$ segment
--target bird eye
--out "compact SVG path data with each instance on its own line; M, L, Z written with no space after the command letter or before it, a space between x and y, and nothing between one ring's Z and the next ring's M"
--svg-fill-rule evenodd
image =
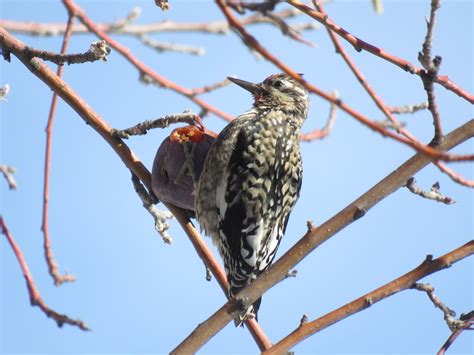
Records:
M274 82L273 86L276 88L281 88L283 86L283 82L280 80L278 80Z

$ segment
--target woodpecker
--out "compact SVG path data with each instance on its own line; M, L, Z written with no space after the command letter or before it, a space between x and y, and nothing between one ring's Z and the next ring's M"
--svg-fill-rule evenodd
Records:
M207 235L211 236L223 259L229 285L229 297L233 297L269 267L274 258L283 235L291 212L299 196L302 179L302 167L299 140L301 127L308 114L309 98L306 89L294 79L284 74L274 74L257 84L230 77L228 79L252 94L254 99L253 107L229 123L221 132L212 144L205 159L204 166L196 187L195 209L197 219ZM235 325L240 325L245 319L256 317L261 302L261 298L251 306L241 311Z

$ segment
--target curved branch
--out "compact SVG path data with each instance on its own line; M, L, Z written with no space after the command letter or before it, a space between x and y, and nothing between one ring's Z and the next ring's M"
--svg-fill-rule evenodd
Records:
M22 252L10 233L2 217L0 215L0 233L5 235L17 259L25 279L30 299L31 306L38 306L46 316L53 319L60 328L65 324L78 327L80 329L86 331L90 330L86 324L81 320L77 319L73 319L66 315L57 312L49 307L42 298L30 272L25 260Z
M311 336L337 322L363 310L368 308L372 305L399 292L407 289L413 286L417 280L421 279L433 273L449 267L454 263L474 254L474 240L473 240L460 247L440 257L433 260L431 255L428 255L424 261L416 268L394 280L319 318L313 321L302 324L291 333L262 354L280 354L284 353L307 337Z
M47 124L45 131L46 135L45 160L44 165L43 192L43 212L41 229L43 233L43 246L45 258L49 273L53 279L56 286L60 286L63 282L74 282L75 278L74 275L67 274L61 275L58 269L58 265L54 257L51 246L51 239L49 234L48 221L49 193L49 189L51 157L51 150L53 133L54 121L58 95L54 92L53 93ZM63 56L66 52L68 47L69 41L73 27L74 17L69 14L67 25L63 40L62 47L60 53ZM57 76L61 78L64 66L58 64L57 72Z

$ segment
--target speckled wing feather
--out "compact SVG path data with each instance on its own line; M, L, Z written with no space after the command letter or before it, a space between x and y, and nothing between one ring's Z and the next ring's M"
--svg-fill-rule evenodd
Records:
M218 210L216 206L218 202L218 195L224 193L223 189L225 189L229 172L228 167L229 159L233 152L240 128L244 126L248 120L252 120L256 115L255 110L250 110L238 117L227 125L220 133L209 150L196 189L196 196L206 198L196 198L196 213L201 227L207 235L211 236L215 245L219 246L220 243L218 229Z

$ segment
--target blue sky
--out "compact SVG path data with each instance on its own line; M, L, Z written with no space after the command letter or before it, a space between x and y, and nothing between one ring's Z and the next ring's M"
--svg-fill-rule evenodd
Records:
M58 107L53 142L49 221L54 253L60 268L77 276L77 282L56 288L48 275L42 252L41 215L45 128L52 92L13 57L11 63L0 63L0 84L9 83L11 88L7 103L1 101L1 162L17 167L18 191L9 191L4 181L0 183L1 213L24 254L43 298L53 309L84 320L94 331L85 333L66 325L61 330L39 310L30 306L24 280L13 254L4 238L0 241L0 353L167 353L226 301L215 280L206 282L204 266L176 222L171 223L172 246L164 245L132 187L128 170L106 143L60 100ZM424 200L402 189L380 203L365 216L325 243L297 266L298 276L280 283L264 295L259 317L263 328L274 343L294 329L305 312L312 320L416 267L429 253L437 257L473 239L473 191L455 184L431 165L415 176L420 186L426 189L439 180L442 192L458 201L450 206ZM302 144L304 176L301 198L292 214L278 257L304 234L308 218L320 225L413 155L410 148L377 135L340 111L332 135L324 140ZM450 334L440 313L421 292L409 290L394 296L311 337L294 348L297 353L435 353ZM124 128L139 122L188 109L200 111L193 103L171 92L139 83L137 71L114 51L107 61L65 67L64 79L113 127ZM211 84L231 75L256 82L277 71L271 64L255 58L233 33L225 36L186 33L156 35L156 39L196 45L207 49L202 58L176 53L157 54L132 38L116 37L150 67L178 83L191 88ZM429 14L429 1L384 1L385 14L376 16L369 1L336 1L325 6L330 17L353 34L415 64L425 33L425 16ZM328 92L337 89L343 101L375 120L384 118L339 56L335 54L325 29L304 33L304 37L319 45L312 49L282 37L277 29L269 26L248 27L265 46L311 82ZM443 1L435 31L433 53L443 56L441 73L473 93L473 3L469 1ZM197 22L223 19L212 1L171 1L171 10L163 14L151 1L80 1L81 5L96 22L120 20L137 4L143 8L139 24L165 20ZM427 100L420 79L367 53L358 53L343 43L371 84L388 105L414 104ZM437 295L459 314L474 309L474 262L470 258L423 280L435 285ZM66 12L57 1L1 0L0 18L26 21L65 22ZM202 353L256 353L258 349L247 331L230 324L202 348ZM473 117L472 105L436 85L438 104L446 133ZM251 96L234 85L202 97L225 111L237 116L251 106ZM128 144L150 169L157 148L170 129L130 139ZM432 137L432 121L428 111L402 117L410 131L425 141ZM323 126L328 112L328 103L311 95L311 109L304 131ZM32 47L59 51L61 38L17 36ZM452 354L474 353L474 335L466 331L450 349ZM95 38L89 35L73 36L69 52L84 52ZM204 121L209 128L219 132L226 123L212 115ZM466 177L474 178L472 163L452 166ZM454 151L471 153L474 147L470 141ZM307 19L301 17L290 21L297 24Z

